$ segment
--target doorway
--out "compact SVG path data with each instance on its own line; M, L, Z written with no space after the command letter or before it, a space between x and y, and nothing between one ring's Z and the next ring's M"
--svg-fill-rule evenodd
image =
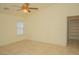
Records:
M79 43L79 16L71 16L67 17L67 44L69 47L78 48L79 50L79 45L78 47Z

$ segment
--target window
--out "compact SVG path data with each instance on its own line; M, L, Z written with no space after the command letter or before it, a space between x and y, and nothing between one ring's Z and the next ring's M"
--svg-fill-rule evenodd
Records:
M24 29L24 22L20 20L19 20L16 25L17 35L23 35Z

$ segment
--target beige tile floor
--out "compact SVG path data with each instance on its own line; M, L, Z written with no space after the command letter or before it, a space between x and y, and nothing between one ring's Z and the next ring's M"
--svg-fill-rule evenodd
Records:
M52 44L45 43L34 41L28 40L24 40L22 41L21 41L14 43L4 46L0 47L0 55L78 55L79 53L79 49L78 48L70 47L71 46L65 47Z

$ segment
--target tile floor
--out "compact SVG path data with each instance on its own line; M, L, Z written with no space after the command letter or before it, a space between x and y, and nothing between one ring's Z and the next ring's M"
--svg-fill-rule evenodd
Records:
M21 41L7 45L0 47L0 55L78 55L79 53L79 48L77 47L78 48L72 47L69 43L69 46L65 47L52 44L44 43L30 40L24 40L22 41Z

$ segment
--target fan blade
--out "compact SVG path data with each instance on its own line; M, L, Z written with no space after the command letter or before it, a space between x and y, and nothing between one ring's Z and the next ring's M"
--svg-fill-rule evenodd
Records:
M32 11L28 10L29 13Z
M31 7L28 9L33 9L38 10L38 8L31 8Z
M9 8L5 7L6 8L2 8L5 10L9 10Z
M23 3L28 6L29 6L29 3Z
M24 8L28 8L29 7L29 3L24 3L23 6Z

